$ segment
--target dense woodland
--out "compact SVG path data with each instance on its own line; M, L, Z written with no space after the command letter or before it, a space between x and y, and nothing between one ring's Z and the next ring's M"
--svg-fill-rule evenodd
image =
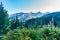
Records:
M55 16L58 15L60 14L60 12L56 12L52 14L51 13L43 16L39 18L30 19L30 20L23 22L19 22L18 18L17 17L16 15L16 19L15 19L11 21L10 22L9 16L7 12L7 10L5 10L2 3L0 5L0 40L60 40L60 31L59 24L60 26L59 22L60 22L59 18L60 16ZM59 14L57 14L57 13L58 13ZM54 16L53 17L53 15L54 15ZM56 14L56 15L55 15L55 14Z

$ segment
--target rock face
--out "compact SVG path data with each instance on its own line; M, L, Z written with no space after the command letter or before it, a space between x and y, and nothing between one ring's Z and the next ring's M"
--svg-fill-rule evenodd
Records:
M5 36L0 36L0 40L3 40L1 39Z
M10 15L10 21L15 19L16 17L16 15L19 20L24 22L25 21L29 19L36 18L38 18L44 15L45 14L40 12L34 13L30 12L32 13L27 13L19 12L21 13L17 13Z

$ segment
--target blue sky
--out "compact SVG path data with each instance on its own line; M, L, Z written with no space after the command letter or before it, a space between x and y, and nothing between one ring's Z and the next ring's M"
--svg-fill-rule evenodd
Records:
M6 10L8 10L8 13L11 14L18 12L37 12L38 11L45 12L49 11L48 12L60 11L60 0L0 0L0 3L2 1Z

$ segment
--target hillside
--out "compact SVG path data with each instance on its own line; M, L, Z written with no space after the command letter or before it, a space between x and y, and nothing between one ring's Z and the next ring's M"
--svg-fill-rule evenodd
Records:
M49 22L55 21L52 23L58 26L60 25L60 12L52 12L54 13L50 13L45 15L38 18L31 19L27 21L26 20L26 25L39 25L39 24L42 25L47 25L51 23ZM35 23L36 23L37 24L35 24Z

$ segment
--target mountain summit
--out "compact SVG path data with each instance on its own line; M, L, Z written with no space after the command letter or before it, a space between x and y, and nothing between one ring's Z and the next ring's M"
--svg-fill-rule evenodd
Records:
M29 13L25 13L22 12L18 13L17 13L10 15L10 20L14 20L16 17L17 15L17 17L20 21L24 21L34 18L38 18L46 14L44 13L39 12L33 13L34 12Z

